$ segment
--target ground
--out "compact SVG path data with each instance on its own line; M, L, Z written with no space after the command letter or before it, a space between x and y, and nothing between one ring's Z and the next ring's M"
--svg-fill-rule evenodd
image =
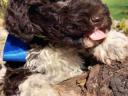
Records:
M57 86L58 89L61 95L59 96L69 96L69 94L73 96L128 96L128 58L123 62L114 62L113 61L112 66L110 66L103 64L97 64L93 66L90 66L90 70L86 71L85 74L83 74L80 76L75 77L69 80L63 82L58 85Z

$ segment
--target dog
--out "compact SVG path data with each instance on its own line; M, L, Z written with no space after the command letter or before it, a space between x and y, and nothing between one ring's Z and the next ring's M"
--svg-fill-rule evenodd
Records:
M3 88L5 96L50 96L59 96L58 92L53 86L61 82L70 78L81 74L84 72L82 67L86 64L86 57L91 56L104 63L111 64L111 61L115 60L120 61L126 58L128 54L125 52L128 48L127 42L128 38L122 33L117 32L113 31L109 31L111 27L111 18L107 6L103 4L100 0L65 0L63 1L55 0L10 0L8 6L5 18L5 22L6 28L9 33L22 40L31 46L31 50L28 50L27 61L25 64L16 63L12 62L7 62L3 68L7 70L4 79L4 88ZM37 42L35 38L38 38L39 36L41 41ZM39 45L43 45L40 47L34 47Z

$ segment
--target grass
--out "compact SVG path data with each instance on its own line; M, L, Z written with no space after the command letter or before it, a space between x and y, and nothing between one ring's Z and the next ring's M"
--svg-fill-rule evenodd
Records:
M103 0L103 2L107 4L110 10L111 14L114 19L118 19L119 20L124 18L128 18L128 0Z

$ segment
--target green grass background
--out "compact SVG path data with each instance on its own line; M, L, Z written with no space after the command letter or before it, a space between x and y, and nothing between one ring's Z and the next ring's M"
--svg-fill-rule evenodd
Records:
M110 10L111 14L114 19L119 19L128 18L128 0L103 0L103 2L107 4Z

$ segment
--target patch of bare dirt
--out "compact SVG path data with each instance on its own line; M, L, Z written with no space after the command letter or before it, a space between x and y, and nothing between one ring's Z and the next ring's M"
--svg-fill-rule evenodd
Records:
M58 91L60 95L61 96L128 96L128 58L123 62L113 62L112 66L110 66L102 64L98 64L94 66L89 70L85 72L86 73L80 76L75 77L69 80L67 80L63 82L56 86L55 87Z

